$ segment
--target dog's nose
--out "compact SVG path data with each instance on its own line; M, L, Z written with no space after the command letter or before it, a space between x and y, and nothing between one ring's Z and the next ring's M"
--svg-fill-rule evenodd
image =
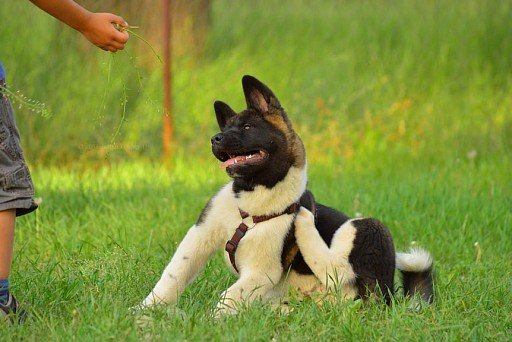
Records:
M211 143L213 144L215 143L219 143L223 138L223 134L221 133L219 133L215 135L211 138Z

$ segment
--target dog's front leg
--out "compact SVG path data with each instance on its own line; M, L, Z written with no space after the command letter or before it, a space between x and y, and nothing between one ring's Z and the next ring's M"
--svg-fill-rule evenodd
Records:
M355 228L348 222L342 225L335 234L331 242L331 248L326 244L316 228L313 214L302 206L297 216L295 223L296 230L295 231L296 240L304 259L315 275L326 287L332 288L338 285L344 286L354 281L355 275L349 262L348 258L353 246L353 242L355 235Z
M219 248L223 240L213 227L198 225L194 225L188 232L178 247L170 262L165 269L160 279L151 292L142 303L142 306L146 307L158 304L171 303L175 303L179 295L182 293L186 286L204 266L214 251Z
M222 298L218 303L215 310L214 315L217 318L223 315L237 313L241 305L250 303L258 299L266 299L266 295L278 284L282 273L282 268L277 268L268 270L264 273L254 273L242 274L238 281L237 281L228 289L222 294Z

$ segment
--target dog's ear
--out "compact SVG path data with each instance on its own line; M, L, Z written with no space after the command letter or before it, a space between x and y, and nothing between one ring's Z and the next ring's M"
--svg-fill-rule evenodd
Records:
M268 112L270 107L278 109L282 108L278 100L271 90L265 85L261 82L252 76L246 75L242 79L242 83L247 105L249 109L253 109L261 113L265 113Z
M214 104L214 108L218 124L220 129L223 130L226 124L229 120L231 118L236 115L235 111L231 109L231 107L225 103L221 101L215 101Z

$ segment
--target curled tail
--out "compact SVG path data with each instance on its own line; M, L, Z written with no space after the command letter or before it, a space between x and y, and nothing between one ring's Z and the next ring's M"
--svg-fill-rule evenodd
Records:
M396 253L396 268L400 270L402 274L404 293L407 296L413 296L417 294L421 297L421 299L429 303L432 303L434 298L433 279L432 264L433 263L431 255L426 250L419 248L412 248L406 253Z

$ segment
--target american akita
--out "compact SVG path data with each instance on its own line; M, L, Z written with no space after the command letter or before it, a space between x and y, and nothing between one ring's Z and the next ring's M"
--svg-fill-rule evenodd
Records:
M244 75L242 83L248 108L237 114L225 103L218 101L213 104L221 132L211 138L212 151L232 180L210 199L196 223L189 230L153 290L141 304L146 307L162 303L174 303L187 285L202 268L217 249L225 248L224 256L230 269L240 278L223 293L216 309L216 315L236 312L238 305L260 299L284 299L291 287L304 294L325 293L335 288L340 289L343 298L367 298L373 293L380 295L389 303L394 292L394 277L395 267L402 271L405 295L417 294L430 303L433 299L432 260L428 252L418 249L396 254L389 231L380 221L370 218L358 218L352 219L333 209L315 202L307 187L307 167L305 149L278 100L269 88L253 77Z

